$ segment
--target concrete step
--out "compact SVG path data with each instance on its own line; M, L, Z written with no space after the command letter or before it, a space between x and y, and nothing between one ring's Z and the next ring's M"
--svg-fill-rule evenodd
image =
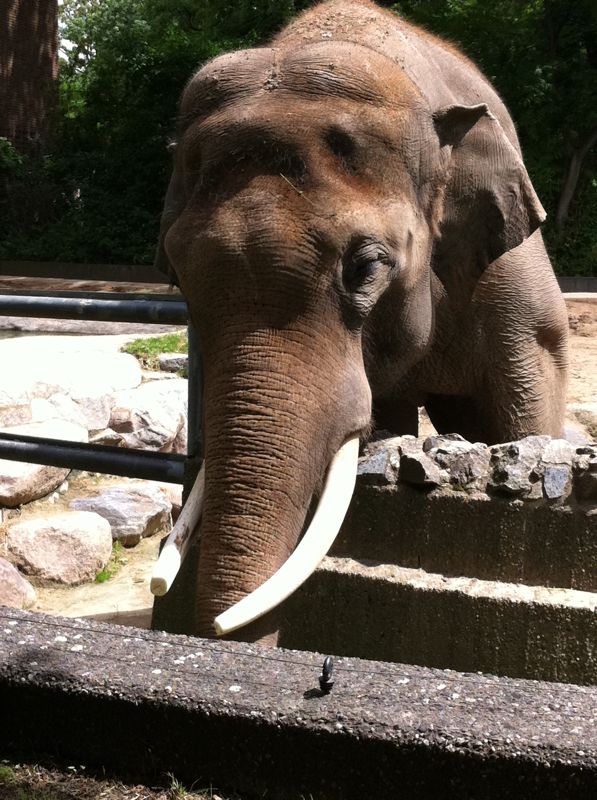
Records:
M597 684L597 593L567 589L532 586L462 577L450 577L378 562L328 557L310 579L285 603L281 646L463 671L582 684Z
M356 800L379 798L516 800L539 797L544 800L594 800L597 783L597 689L465 674L346 658L335 658L333 690L325 695L317 686L323 658L322 654L267 649L231 641L218 642L0 609L0 707L4 716L0 734L1 757L29 761L50 758L59 765L85 764L88 770L107 769L117 778L154 785L168 774L192 786L217 786L227 797L230 790L250 797Z

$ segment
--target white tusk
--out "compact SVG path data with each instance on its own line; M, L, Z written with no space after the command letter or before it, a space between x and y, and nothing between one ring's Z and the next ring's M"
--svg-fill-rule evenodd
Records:
M289 596L313 573L334 542L349 506L355 485L358 460L359 438L355 437L348 440L337 452L331 463L317 510L306 533L294 551L278 571L255 590L216 618L214 624L217 635L221 636L244 626L273 609Z
M150 591L157 596L164 596L169 590L187 553L193 532L198 524L202 511L205 482L205 461L198 474L191 491L176 523L164 545L154 568L150 584Z

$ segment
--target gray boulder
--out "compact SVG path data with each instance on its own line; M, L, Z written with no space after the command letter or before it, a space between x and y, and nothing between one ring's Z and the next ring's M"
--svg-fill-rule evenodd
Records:
M7 547L17 563L26 574L32 575L43 581L51 581L71 585L93 580L96 574L105 567L111 555L112 539L109 523L99 515L81 511L61 513L51 516L35 517L10 524L7 535Z
M399 480L412 485L432 488L440 485L443 477L439 466L423 451L422 440L414 437L406 436L401 437L397 448L399 456Z
M529 436L517 441L498 445L491 447L491 471L488 483L489 488L498 493L514 496L519 496L531 499L541 499L543 495L541 477L535 469L541 458L542 452L551 440L550 436Z
M534 500L542 499L557 500L569 496L572 489L573 460L576 448L568 441L561 439L552 439L548 436L528 436L518 441L495 446L491 448L490 478L488 484L491 489L498 493Z
M429 436L423 443L423 451L443 470L447 472L450 485L455 489L485 491L487 484L488 470L490 459L490 453L485 443L470 443L457 434Z
M98 430L108 426L112 393L133 388L141 384L141 368L135 356L117 352L126 337L91 337L37 336L0 340L0 355L3 366L3 379L0 388L0 425L19 425L31 422L41 422L56 418L76 423L89 430Z
M159 381L143 384L135 390L117 393L114 397L114 402L108 427L121 437L121 445L126 447L164 452L186 452L186 421L188 386L186 379L175 379L164 382Z
M95 512L105 518L110 524L113 539L128 547L135 546L143 538L166 532L170 529L172 524L171 511L172 505L160 488L150 484L130 482L106 487L98 494L73 500L69 506L75 509Z
M37 599L37 595L33 587L19 572L14 565L0 557L0 605L21 609L26 609L31 607Z
M175 373L181 370L188 368L188 354L184 353L163 353L159 355L159 364L160 370L167 372Z
M66 469L0 459L0 506L15 507L31 502L52 492L64 481L70 470ZM87 442L87 431L76 424L55 419L40 423L33 423L17 426L6 427L1 430L7 433L62 439L77 442Z

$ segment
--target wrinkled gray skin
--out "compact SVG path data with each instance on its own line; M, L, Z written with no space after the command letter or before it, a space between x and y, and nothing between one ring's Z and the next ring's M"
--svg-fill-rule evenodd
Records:
M437 429L493 444L534 433L560 435L563 422L567 359L567 318L538 227L545 216L522 162L517 137L506 108L482 74L459 51L366 1L331 0L303 14L267 47L224 55L205 65L190 82L181 101L181 122L173 173L164 209L158 264L180 284L201 339L205 368L204 415L206 486L197 595L191 632L212 636L214 617L260 584L280 566L297 543L312 496L316 497L333 454L353 434L367 435L372 425L397 433L417 433L417 406L424 405ZM275 642L277 622L274 613L236 635Z

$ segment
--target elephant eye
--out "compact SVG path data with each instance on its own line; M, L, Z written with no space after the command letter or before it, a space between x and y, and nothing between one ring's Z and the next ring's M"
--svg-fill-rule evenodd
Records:
M384 270L393 265L390 255L386 247L379 242L371 239L362 239L347 250L343 263L343 282L346 289L352 293L362 290L375 280L380 270Z

